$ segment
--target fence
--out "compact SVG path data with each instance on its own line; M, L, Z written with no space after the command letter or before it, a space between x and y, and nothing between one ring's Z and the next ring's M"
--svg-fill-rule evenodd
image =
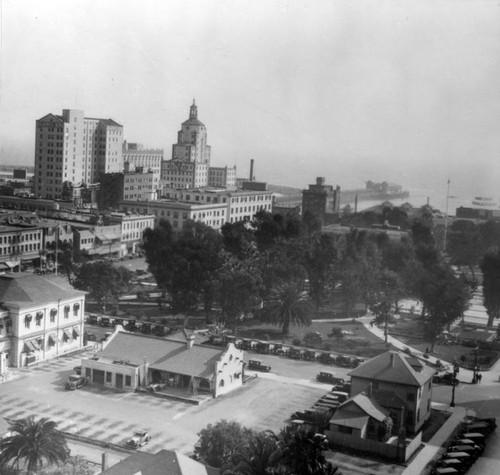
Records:
M348 434L341 433L334 431L326 431L327 438L331 442L333 446L338 446L356 450L362 452L376 454L387 459L396 460L400 462L406 462L413 454L417 450L421 443L421 431L404 447L398 444L393 445L369 439L364 439Z

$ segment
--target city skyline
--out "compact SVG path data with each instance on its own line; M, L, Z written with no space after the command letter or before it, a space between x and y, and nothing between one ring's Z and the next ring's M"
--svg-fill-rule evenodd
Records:
M440 187L446 194L446 181L451 176L453 194L494 194L500 171L495 162L500 150L500 138L496 130L500 119L500 93L496 85L500 72L500 9L493 2L422 2L417 5L388 2L315 2L314 9L308 2L196 2L188 9L180 2L87 2L76 1L70 5L58 0L43 2L2 0L2 68L0 108L0 147L2 163L34 164L35 121L48 113L58 114L64 108L85 110L85 116L111 118L124 126L124 140L163 149L168 160L181 122L187 118L194 97L199 108L199 118L206 124L214 166L237 166L239 176L248 176L250 159L256 160L256 179L304 188L318 176L346 188L363 185L366 179L396 181L407 187Z

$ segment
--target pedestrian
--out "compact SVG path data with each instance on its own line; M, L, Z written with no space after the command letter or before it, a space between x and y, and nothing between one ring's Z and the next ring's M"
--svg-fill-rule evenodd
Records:
M478 373L477 378L479 385L481 382L482 378L482 374L480 373Z

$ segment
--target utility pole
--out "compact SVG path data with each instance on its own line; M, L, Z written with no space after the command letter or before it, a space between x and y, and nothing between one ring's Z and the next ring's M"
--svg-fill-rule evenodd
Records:
M446 251L447 241L447 232L448 220L449 200L450 180L450 178L448 178L447 185L446 206L445 218L444 229L443 250L444 251Z

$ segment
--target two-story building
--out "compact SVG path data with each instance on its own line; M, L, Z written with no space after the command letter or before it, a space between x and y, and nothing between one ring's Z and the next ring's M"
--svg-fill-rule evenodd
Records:
M52 275L40 276L30 273L0 274L0 373L10 366L19 367L59 356L83 347L83 330L85 299L85 292L72 289L67 283L66 279Z
M82 373L93 383L112 388L128 391L135 391L138 387L146 388L151 382L185 389L187 393L194 395L203 393L217 397L242 386L243 378L243 351L236 349L232 343L225 349L196 344L194 334L188 334L185 341L128 333L119 324L98 356L88 359L82 359Z
M434 369L422 363L416 358L403 352L395 351L389 351L369 360L350 372L351 380L351 396L364 392L371 395L376 402L389 411L395 428L405 427L408 434L417 433L430 416L432 395L432 378L435 373Z

